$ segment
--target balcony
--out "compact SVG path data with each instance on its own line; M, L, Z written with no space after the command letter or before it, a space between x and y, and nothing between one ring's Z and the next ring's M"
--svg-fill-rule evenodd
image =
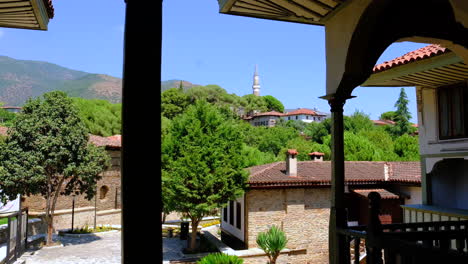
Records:
M461 212L456 210L436 211L434 206L431 212L427 206L424 210L416 206L405 206L405 219L409 223L393 224L381 224L379 219L380 203L380 195L374 192L369 194L369 225L352 227L338 228L337 231L349 250L345 252L346 263L365 263L370 264L381 263L390 264L394 263L403 264L426 263L468 263L468 220L463 220ZM363 242L365 246L365 257L360 246Z

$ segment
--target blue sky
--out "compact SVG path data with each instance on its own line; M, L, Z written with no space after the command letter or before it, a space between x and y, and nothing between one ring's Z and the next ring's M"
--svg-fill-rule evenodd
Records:
M251 93L254 67L258 64L262 95L272 95L282 101L286 108L315 107L328 113L329 107L326 101L317 98L325 94L325 66L324 27L265 20L220 14L216 0L165 0L163 4L162 69L161 80L182 79L199 85L218 84L230 93L241 95ZM123 0L81 0L79 1L54 1L55 17L49 22L49 31L40 31L0 28L0 54L18 59L46 61L73 69L122 77L123 49L123 32L125 17L125 5ZM345 114L351 114L357 109L365 112L375 119L384 111L393 110L399 93L399 88L357 88L353 94L358 97L349 101L345 106ZM423 46L417 43L399 43L390 46L378 61L383 62ZM410 110L413 114L413 122L416 122L415 88L406 88L410 103Z
M74 1L64 0L54 0L55 17L50 20L48 31L41 31L18 29L0 28L0 55L8 56L17 59L48 61L69 68L94 73L100 73L122 78L123 48L123 38L125 15L125 5L124 0L84 0Z
M242 95L252 93L252 86L254 67L258 64L261 89L261 95L271 95L282 101L286 108L314 107L329 113L329 107L326 101L317 97L325 95L325 44L323 27L220 14L216 0L165 0L163 6L162 72L161 76L162 80L181 79L200 85L217 84L231 93ZM345 114L351 114L357 109L365 112L375 119L383 112L392 110L400 92L400 88L370 88L358 87L353 94L358 97L348 101L345 106ZM426 44L405 42L394 44L387 49L378 62L389 60L426 45ZM405 88L410 101L409 108L413 115L412 121L417 123L415 96L414 88Z

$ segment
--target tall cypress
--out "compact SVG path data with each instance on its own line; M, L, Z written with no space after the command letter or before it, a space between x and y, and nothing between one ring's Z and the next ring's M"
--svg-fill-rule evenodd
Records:
M404 88L401 88L399 97L396 103L395 102L395 107L397 108L395 112L396 114L396 131L395 131L398 136L400 136L404 134L408 134L410 131L410 125L409 121L412 117L410 111L409 113L408 105L409 101L408 99Z

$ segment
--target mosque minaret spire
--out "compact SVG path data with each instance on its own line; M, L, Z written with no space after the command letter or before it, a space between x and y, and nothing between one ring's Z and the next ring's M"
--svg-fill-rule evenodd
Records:
M259 82L258 69L257 65L255 65L255 69L253 85L252 87L253 89L253 94L257 96L260 96L260 86Z

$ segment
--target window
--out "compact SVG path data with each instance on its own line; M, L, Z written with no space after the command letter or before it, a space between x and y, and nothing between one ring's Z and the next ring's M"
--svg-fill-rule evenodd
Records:
M104 185L104 187L103 185L100 189L99 195L99 199L102 200L106 199L108 191L109 191L109 187Z
M229 223L230 225L234 225L234 203L235 202L231 201L229 203Z
M451 139L468 137L468 107L466 104L468 103L467 88L466 82L442 87L437 90L438 96L439 132L439 139Z
M236 203L236 227L239 229L241 229L241 203L237 202Z

